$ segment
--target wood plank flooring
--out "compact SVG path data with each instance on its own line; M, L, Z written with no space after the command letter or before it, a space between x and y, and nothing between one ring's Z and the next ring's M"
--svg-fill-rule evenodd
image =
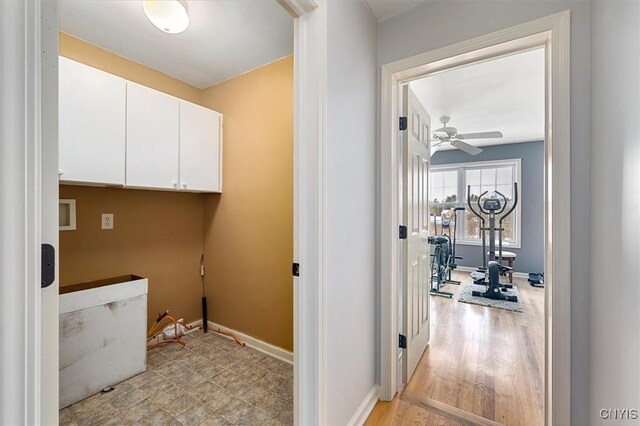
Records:
M378 401L365 425L502 425L526 426L543 424L544 370L544 289L531 287L525 280L513 278L519 289L524 312L520 313L457 302L457 296L463 286L448 285L446 290L454 293L453 299L431 296L431 340L408 385L390 402ZM454 279L469 282L468 273L456 273Z

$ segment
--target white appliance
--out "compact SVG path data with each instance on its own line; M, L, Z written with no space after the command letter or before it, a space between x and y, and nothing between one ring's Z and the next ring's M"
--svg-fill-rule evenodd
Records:
M148 279L133 275L118 277L60 287L59 305L60 309L59 335L60 343L60 409L65 407L136 375L146 370L146 353L147 301Z

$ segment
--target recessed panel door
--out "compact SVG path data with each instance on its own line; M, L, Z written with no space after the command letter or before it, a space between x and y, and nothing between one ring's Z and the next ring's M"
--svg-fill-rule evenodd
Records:
M426 110L409 87L404 86L404 114L407 118L403 149L404 174L403 189L403 222L407 227L407 238L404 246L403 303L403 324L407 340L407 345L403 367L403 382L408 383L428 343L430 334L429 290L429 276L430 248L427 240L429 215L428 204L428 186L430 155L430 117Z

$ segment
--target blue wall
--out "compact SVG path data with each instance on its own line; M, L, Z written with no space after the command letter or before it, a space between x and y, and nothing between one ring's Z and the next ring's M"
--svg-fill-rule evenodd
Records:
M505 248L504 251L513 251L517 256L514 266L517 271L524 272L544 272L544 141L535 141L534 142L518 143L483 147L483 152L474 157L459 150L437 151L432 158L432 166L460 163L521 158L521 182L519 183L522 220L521 227L521 249ZM458 244L456 251L463 259L458 261L459 265L475 267L482 265L482 251L480 246Z

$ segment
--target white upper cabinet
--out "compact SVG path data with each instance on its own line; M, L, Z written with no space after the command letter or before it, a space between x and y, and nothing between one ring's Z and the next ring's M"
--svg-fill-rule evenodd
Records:
M222 174L222 114L65 58L60 56L59 90L60 182L70 184L113 185L145 189L175 190L199 192L221 192Z
M69 183L89 183L107 185L125 185L125 79L118 77L60 56L59 65L59 169L61 181Z
M221 116L218 112L184 101L180 101L180 136L179 140L180 152L179 160L180 164L180 190L211 192L221 192L221 128Z
M179 99L132 82L127 82L126 120L126 185L130 187L162 189L178 189L179 173Z

